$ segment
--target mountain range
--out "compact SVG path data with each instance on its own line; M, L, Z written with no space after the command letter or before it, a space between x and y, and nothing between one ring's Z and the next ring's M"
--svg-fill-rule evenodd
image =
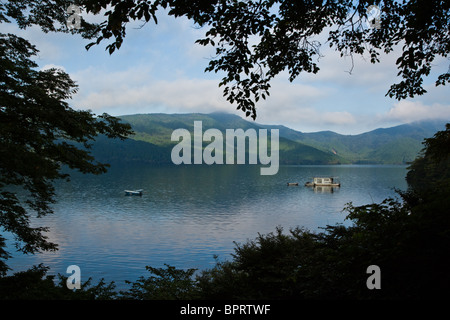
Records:
M279 129L279 158L280 164L404 164L413 161L423 147L424 138L432 137L437 131L445 129L445 123L450 121L437 120L417 122L386 128L382 128L355 135L344 135L329 131L306 133L294 130L282 125L265 125L243 119L236 115L221 113L201 114L197 113L181 114L166 114L137 114L120 116L123 122L129 123L135 133L125 141L108 139L101 136L93 143L92 154L98 161L111 163L118 162L137 162L155 165L165 165L172 164L171 157L172 148L179 142L170 141L172 133L175 129L184 128L193 133L194 121L202 121L203 131L212 128L218 129L225 135L225 129L268 129ZM203 142L204 148L210 142Z

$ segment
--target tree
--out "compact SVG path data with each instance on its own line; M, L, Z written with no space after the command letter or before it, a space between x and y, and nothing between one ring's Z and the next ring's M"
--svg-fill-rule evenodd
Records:
M122 124L119 119L104 114L97 116L90 111L73 110L67 101L77 90L77 86L64 71L52 69L42 71L36 70L37 64L30 59L39 51L26 40L15 35L0 33L0 210L0 227L15 236L17 249L25 253L33 253L43 250L55 250L57 245L48 241L43 232L48 229L44 227L32 227L29 220L33 212L39 217L52 213L51 205L55 200L53 182L57 179L69 179L69 175L62 170L66 168L75 169L85 173L99 174L106 171L107 164L99 163L89 154L90 143L97 135L101 134L111 138L125 139L131 131L130 125ZM8 268L4 261L11 256L4 250L5 240L0 234L0 275L4 275ZM8 21L3 11L5 6L0 3L0 24Z
M120 48L126 36L127 24L134 20L157 23L157 10L163 10L173 17L188 17L197 26L205 29L205 38L196 40L200 45L213 46L216 50L216 56L211 59L205 72L223 72L224 76L219 84L224 87L224 95L231 104L235 104L248 116L256 119L256 105L260 98L265 99L269 95L270 81L284 70L288 71L291 82L303 72L316 73L320 70L317 60L321 57L320 48L322 44L316 39L320 34L328 34L327 44L345 56L369 54L371 63L377 63L381 52L390 53L399 46L400 54L396 62L401 82L392 85L386 94L399 100L424 94L423 80L430 74L434 60L438 57L447 57L450 49L450 3L445 0L413 0L409 1L389 0L326 0L249 0L245 1L231 0L202 1L198 0L126 0L122 1L110 0L95 1L91 0L63 1L11 1L5 5L10 15L23 27L33 24L40 24L44 31L67 31L67 7L73 3L86 12L98 15L103 14L106 19L97 25L81 19L80 29L71 30L92 41L87 48L109 39L113 39L106 47L110 54ZM450 71L439 74L435 82L436 86L450 82ZM369 9L374 5L381 10L380 15L373 18Z
M166 264L164 268L155 268L148 266L146 268L152 275L147 278L141 277L135 282L126 281L127 284L131 284L131 288L126 291L121 291L121 299L144 300L185 300L195 298L196 290L193 274L195 273L196 269L181 270Z
M437 132L432 138L425 139L424 144L425 146L420 155L411 163L407 177L407 181L410 187L410 192L422 192L427 191L432 195L439 194L441 190L445 190L450 184L450 124L446 124L446 130ZM435 188L431 188L431 186L435 186Z

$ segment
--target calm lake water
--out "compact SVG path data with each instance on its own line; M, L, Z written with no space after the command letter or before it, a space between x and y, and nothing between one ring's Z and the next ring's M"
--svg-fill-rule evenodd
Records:
M40 225L51 227L48 238L59 245L59 251L31 256L16 255L8 261L14 272L27 269L34 264L42 263L51 267L49 274L65 274L68 265L79 265L83 282L92 277L95 282L103 277L107 282L114 281L119 289L126 280L135 281L141 276L149 275L144 266L161 267L167 264L180 268L206 269L215 265L214 254L221 260L229 259L235 247L233 242L244 243L249 239L255 239L259 233L266 234L281 226L286 232L299 225L318 232L320 227L350 222L344 220L346 213L342 211L346 203L353 202L354 206L378 202L395 194L394 188L406 189L405 177L407 170L405 166L281 166L277 175L262 177L258 166L245 165L200 166L190 165L168 167L112 167L108 173L100 176L74 175L70 183L62 182L57 183L57 201L54 214L37 220ZM341 187L330 190L316 190L302 186L314 176L335 176L341 181ZM123 189L145 189L143 197L125 196ZM299 187L288 187L286 182L299 182Z

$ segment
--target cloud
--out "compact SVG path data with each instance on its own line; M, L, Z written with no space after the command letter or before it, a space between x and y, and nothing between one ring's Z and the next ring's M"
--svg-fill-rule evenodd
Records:
M74 98L74 106L83 109L90 109L97 113L104 112L119 114L142 112L177 112L202 112L225 111L230 110L230 105L222 96L222 92L217 80L188 78L177 78L162 80L153 77L154 72L150 66L138 66L122 71L103 71L96 68L89 68L77 73L72 76L80 85L79 93Z
M401 102L395 103L393 107L389 110L385 116L386 120L405 122L409 123L410 122L422 120L441 119L450 119L450 105L446 105L438 103L429 104L429 105L424 104L420 101L402 100Z
M207 113L218 111L233 113L245 118L244 113L235 109L223 96L222 88L218 87L219 79L197 78L188 78L183 75L178 75L165 79L159 79L156 67L145 64L118 71L113 71L107 68L91 67L73 74L72 77L80 86L78 94L73 97L73 108L90 109L97 114L105 112L114 115L161 112L170 113ZM267 100L261 100L257 107L257 122L267 124L282 124L301 131L315 131L320 128L342 132L343 128L348 128L359 125L358 131L364 131L361 127L363 123L360 118L350 110L347 102L340 98L342 93L331 86L321 85L317 83L307 84L303 82L296 82L292 83L277 78L272 83L271 94Z
M356 123L356 119L353 115L346 111L338 111L336 112L325 112L322 117L323 121L323 123L333 125L343 125L341 126L350 125Z
M336 85L349 86L347 85L358 86L379 86L381 83L387 92L386 84L394 81L397 73L395 62L401 52L398 48L389 54L380 53L380 63L372 64L370 61L370 57L367 52L363 56L358 54L353 54L353 57L349 56L345 56L341 57L339 52L332 48L326 47L321 51L322 57L317 62L320 69L317 74L311 74L305 75L305 79L312 82L329 83Z
M257 122L268 124L283 124L291 128L303 131L318 131L313 128L326 128L329 130L336 130L343 127L353 125L358 122L357 117L346 111L323 111L315 109L313 106L291 106L293 107L277 108L273 108L270 110L260 109L257 119Z

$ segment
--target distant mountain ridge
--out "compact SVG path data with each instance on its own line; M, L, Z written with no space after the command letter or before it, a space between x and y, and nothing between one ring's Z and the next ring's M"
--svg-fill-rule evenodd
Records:
M171 164L171 151L176 142L171 141L171 135L174 130L180 128L188 129L192 134L195 121L202 121L203 131L212 128L219 129L224 134L226 129L269 129L278 129L280 136L279 140L280 150L279 154L280 164L402 164L413 161L423 147L422 140L433 136L436 132L445 128L445 123L450 121L424 121L387 128L382 128L356 135L343 135L329 131L305 133L291 129L282 125L265 125L243 119L236 115L220 112L207 114L196 113L180 114L167 114L159 113L126 115L118 117L123 121L130 124L136 134L124 141L112 140L101 137L96 141L93 147L93 154L97 160L105 162L140 162L158 165ZM202 143L205 147L208 142Z

